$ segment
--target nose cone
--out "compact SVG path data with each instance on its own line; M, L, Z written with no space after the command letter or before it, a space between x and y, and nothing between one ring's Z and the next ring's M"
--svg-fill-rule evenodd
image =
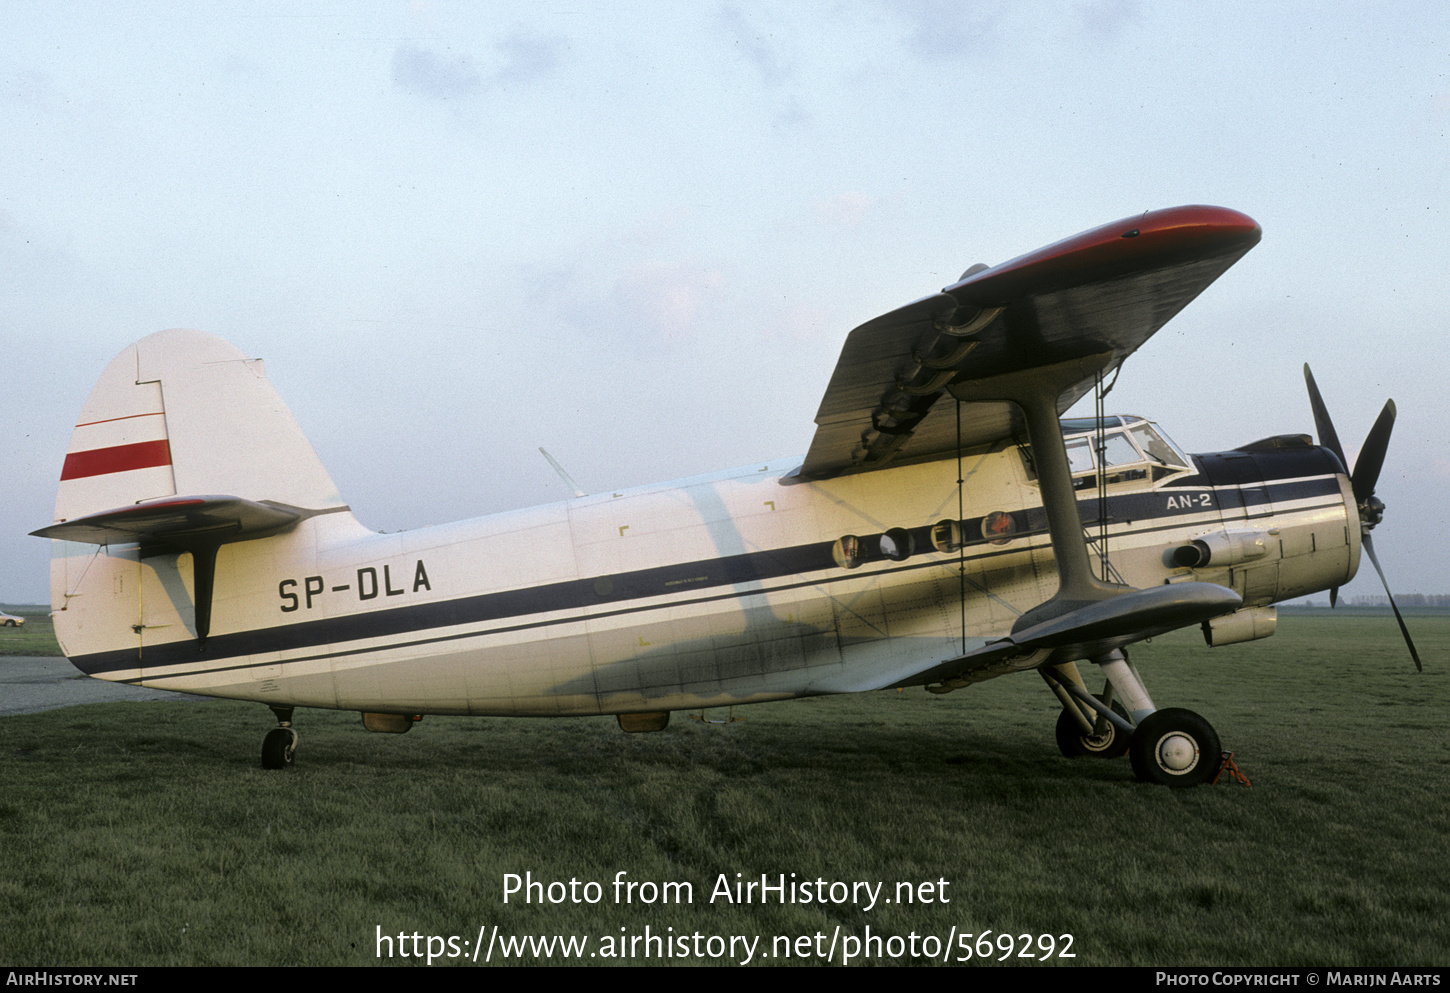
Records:
M1371 494L1363 503L1361 507L1361 522L1365 527L1372 528L1379 524L1383 519L1385 508L1384 502L1375 496Z

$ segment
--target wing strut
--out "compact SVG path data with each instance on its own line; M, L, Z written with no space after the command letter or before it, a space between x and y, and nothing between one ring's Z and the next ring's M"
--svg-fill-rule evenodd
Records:
M955 401L957 451L956 455L958 475L957 481L958 499L958 511L957 520L961 522L965 518L964 507L964 493L963 452L961 430L962 403L959 399ZM959 597L962 646L961 651L964 656L967 651L966 586L965 541L958 539L959 563Z
M959 401L1010 401L1022 410L1034 458L1061 585L1053 597L1019 617L1012 630L1017 632L1091 604L1132 592L1132 587L1100 580L1094 575L1072 484L1070 467L1058 417L1058 398L1072 385L1101 372L1114 358L1112 351L983 379L969 380L953 384L950 389Z
M1108 535L1109 529L1107 491L1107 472L1105 414L1105 397L1109 389L1104 389L1103 374L1100 369L1095 378L1094 403L1096 426L1093 443L1096 455L1096 488L1098 508L1098 527L1097 548L1101 565L1101 579L1106 582L1110 579L1111 566L1108 554Z
M1019 616L1008 636L914 674L909 682L940 683L940 693L974 681L972 674L993 666L998 670L1033 668L1088 658L1101 665L1111 663L1119 649L1135 642L1241 608L1243 599L1233 590L1205 582L1190 582L1139 589L1095 576L1072 484L1070 466L1058 416L1058 400L1070 385L1093 379L1113 359L1110 351L953 384L949 388L958 401L968 403L1011 403L1020 408L1032 448L1044 510L1059 575L1059 587L1053 597Z

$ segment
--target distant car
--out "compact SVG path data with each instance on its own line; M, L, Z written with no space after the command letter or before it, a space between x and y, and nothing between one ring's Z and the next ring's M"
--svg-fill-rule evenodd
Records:
M7 614L0 611L0 625L7 627L17 627L25 624L25 618Z

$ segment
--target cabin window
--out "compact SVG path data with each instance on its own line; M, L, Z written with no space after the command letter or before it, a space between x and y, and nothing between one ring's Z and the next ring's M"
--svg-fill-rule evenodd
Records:
M933 526L931 533L932 544L938 552L946 553L953 552L962 547L960 522L953 520L942 520Z
M895 561L902 561L908 558L914 551L914 544L911 534L903 528L892 528L885 532L879 539L879 548L883 557Z
M833 544L832 555L834 560L838 566L848 569L853 569L862 564L865 558L864 550L861 539L855 535L844 535Z

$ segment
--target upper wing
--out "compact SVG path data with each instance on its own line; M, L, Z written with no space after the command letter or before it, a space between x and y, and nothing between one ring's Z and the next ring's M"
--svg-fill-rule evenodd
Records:
M1260 240L1261 230L1253 220L1236 211L1208 206L1185 206L1146 213L1086 232L995 267L970 269L963 279L939 292L865 323L849 334L816 417L818 428L799 475L809 479L947 457L959 449L1007 438L1014 430L1015 407L1006 402L963 403L959 419L955 403L936 402L955 387L1089 356L1110 355L1101 371L1110 372ZM1092 388L1096 373L1087 373L1061 393L1058 411L1064 411Z

